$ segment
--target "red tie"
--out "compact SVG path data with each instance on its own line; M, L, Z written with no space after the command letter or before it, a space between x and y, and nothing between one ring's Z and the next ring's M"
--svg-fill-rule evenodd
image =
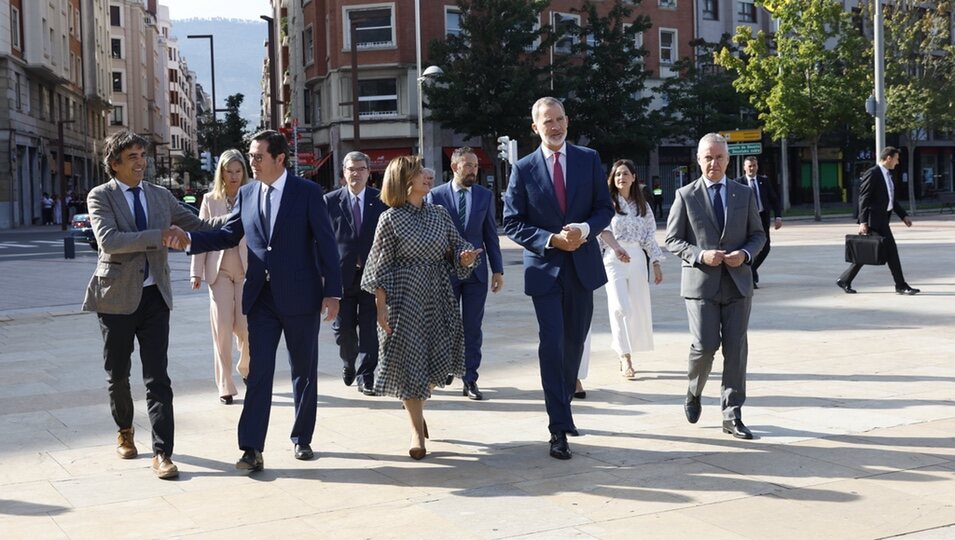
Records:
M566 214L567 209L565 185L564 174L559 160L560 152L556 152L553 154L554 158L554 167L553 178L555 195L562 213Z

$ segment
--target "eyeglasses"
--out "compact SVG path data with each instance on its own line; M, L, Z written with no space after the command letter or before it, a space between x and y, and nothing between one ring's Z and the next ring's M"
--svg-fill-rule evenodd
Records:
M366 167L346 167L345 170L349 173L361 173L366 171L369 169Z
M252 154L250 153L246 155L250 161L250 162L261 163L265 156L264 154Z

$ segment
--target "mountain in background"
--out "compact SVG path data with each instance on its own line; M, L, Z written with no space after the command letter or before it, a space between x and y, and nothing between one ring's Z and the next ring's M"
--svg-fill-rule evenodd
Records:
M172 33L178 40L181 55L185 56L189 69L197 73L199 83L207 93L211 95L211 72L208 39L187 39L186 35L209 34L214 36L217 108L224 108L226 97L241 92L245 97L239 113L249 122L250 131L256 130L260 122L261 85L263 62L268 52L264 45L267 40L268 30L265 21L255 21L221 18L172 20Z

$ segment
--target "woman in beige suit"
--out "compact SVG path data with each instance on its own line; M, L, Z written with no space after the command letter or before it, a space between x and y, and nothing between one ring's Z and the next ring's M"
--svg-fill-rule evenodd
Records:
M233 335L237 338L239 357L237 369L243 380L248 376L249 357L247 321L242 311L242 293L247 265L247 254L246 243L244 239L236 247L221 251L214 251L192 256L191 271L191 284L193 289L198 289L204 279L208 285L210 300L210 315L214 352L214 371L221 404L232 404L233 398L237 393L231 372ZM240 186L248 182L246 165L243 155L238 150L230 149L222 154L216 167L213 190L205 195L201 204L200 217L205 219L231 214Z

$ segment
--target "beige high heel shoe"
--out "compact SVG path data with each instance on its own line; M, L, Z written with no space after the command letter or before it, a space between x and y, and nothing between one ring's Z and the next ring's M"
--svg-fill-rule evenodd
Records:
M629 380L635 379L636 373L632 366L631 362L631 358L630 354L625 354L620 356L620 365L621 375L625 378Z

